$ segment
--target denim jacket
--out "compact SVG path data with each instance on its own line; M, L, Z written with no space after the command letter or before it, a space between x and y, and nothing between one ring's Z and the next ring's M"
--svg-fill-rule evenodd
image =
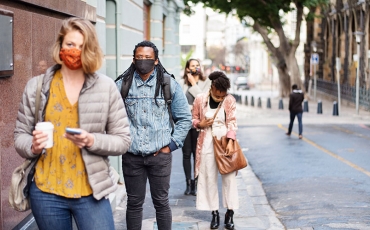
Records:
M171 136L172 129L166 104L161 89L159 94L156 99L157 105L154 98L157 78L155 70L145 82L140 77L136 71L134 75L131 87L125 100L126 109L130 124L130 130L132 142L128 152L138 155L146 156L154 153L163 147L168 146L172 151L182 147L186 136L192 124L191 115L186 98L180 86L175 80L171 78L171 84L172 102L171 107L174 124L174 131ZM121 90L122 80L116 83L119 90Z

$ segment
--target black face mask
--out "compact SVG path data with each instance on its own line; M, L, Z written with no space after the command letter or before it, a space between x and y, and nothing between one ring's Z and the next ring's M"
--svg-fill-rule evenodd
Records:
M151 59L135 59L135 67L139 74L143 74L143 75L148 73L153 70L155 65L154 64L155 60Z

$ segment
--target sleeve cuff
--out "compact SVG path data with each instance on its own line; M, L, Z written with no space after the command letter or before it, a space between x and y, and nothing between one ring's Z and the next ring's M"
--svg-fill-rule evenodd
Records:
M172 139L170 143L168 146L170 148L171 152L172 152L177 149L178 149L178 147L174 141Z
M232 138L230 139L236 140L236 135L235 131L228 131L226 137L228 138Z

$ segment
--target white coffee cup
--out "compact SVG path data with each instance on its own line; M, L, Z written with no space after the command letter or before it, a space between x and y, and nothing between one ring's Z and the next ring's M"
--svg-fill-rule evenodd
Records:
M214 113L211 111L207 111L205 114L206 119L209 119L214 117Z
M40 122L36 124L35 130L40 130L47 134L48 136L48 141L47 139L46 144L45 148L49 148L53 147L53 137L54 125L50 122Z

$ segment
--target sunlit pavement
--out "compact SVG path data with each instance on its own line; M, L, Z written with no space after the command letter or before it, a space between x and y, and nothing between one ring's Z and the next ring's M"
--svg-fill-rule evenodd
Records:
M235 211L235 215L234 222L237 230L252 229L287 229L277 217L277 215L270 205L260 181L255 175L251 166L239 171L237 178L240 202L240 209ZM280 127L281 133L283 136L289 123L288 98L282 99L284 109L279 109L279 105L280 99L275 91L246 90L242 91L234 92L242 95L242 102L237 104L237 118L239 127L254 127L272 125ZM185 188L185 180L182 165L182 157L181 150L173 152L173 164L171 180L170 199L173 216L173 225L172 229L176 230L185 229L209 229L211 213L209 212L195 210L195 201L196 197L182 195ZM333 116L333 106L332 101L322 100L322 114L317 114L317 103L310 99L309 104L309 111L303 113L303 124L361 124L370 122L370 117L369 113L361 110L358 116L354 108L348 107L342 105L340 116ZM143 224L142 229L157 229L155 221L155 211L153 207L149 192L147 186L147 197L144 205ZM117 230L121 230L126 229L125 224L125 197L114 213ZM226 209L221 207L220 212L221 225L219 229L223 229L223 222ZM297 121L295 121L291 138L298 138L297 133ZM267 108L267 100L269 97L271 101L271 108ZM254 97L254 107L251 106L251 98ZM259 97L261 100L261 108L257 103ZM297 229L314 229L309 227L296 228ZM219 190L220 190L221 181L219 176ZM244 148L244 152L248 153L248 148ZM242 143L249 140L239 140ZM247 95L248 106L245 101Z

